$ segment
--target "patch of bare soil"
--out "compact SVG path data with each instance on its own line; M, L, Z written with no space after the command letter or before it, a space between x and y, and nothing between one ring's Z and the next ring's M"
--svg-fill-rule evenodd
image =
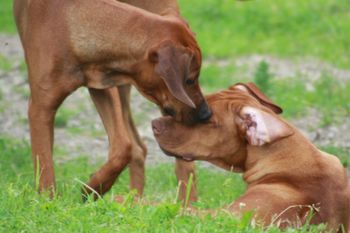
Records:
M89 96L87 89L81 88L71 95L64 103L62 107L74 111L75 114L67 119L67 124L62 128L55 128L55 143L61 156L58 162L62 162L76 156L85 155L90 157L92 162L101 157L107 158L108 142L101 121ZM29 140L29 129L27 117L27 106L29 93L29 89L25 72L21 70L21 64L23 60L23 54L21 45L17 36L0 35L0 56L5 57L12 62L12 67L5 71L0 71L0 135L6 135L20 139ZM271 71L275 74L281 77L292 77L302 73L303 75L314 79L320 77L321 73L319 70L327 69L330 74L341 80L350 80L350 71L338 69L323 63L312 61L294 62L287 60L283 60L268 56L253 56L240 58L235 61L237 65L247 66L246 73L244 76L251 75L261 60L265 60L269 63ZM293 120L293 123L303 131L308 138L318 145L324 146L331 145L350 149L350 119L344 119L343 124L328 126L323 128L319 128L319 120L318 113L311 109L309 114L301 119ZM148 147L147 163L150 164L173 161L173 159L166 156L160 151L151 131L150 120L160 116L158 108L143 98L137 91L133 90L132 95L132 106L133 112L140 134ZM225 61L219 61L217 65L225 65ZM78 128L79 132L72 132L71 128Z
M203 62L206 64L214 64L218 66L227 66L233 63L238 67L242 68L242 72L244 72L244 77L253 77L257 67L263 61L269 64L269 69L272 74L277 77L282 78L286 78L298 76L306 77L307 80L314 81L319 79L323 74L327 74L341 81L346 82L350 81L350 70L336 68L331 65L318 60L312 58L306 59L307 58L290 60L291 59L284 59L268 55L251 55L249 56L243 56L238 58L234 60L226 60L209 59Z

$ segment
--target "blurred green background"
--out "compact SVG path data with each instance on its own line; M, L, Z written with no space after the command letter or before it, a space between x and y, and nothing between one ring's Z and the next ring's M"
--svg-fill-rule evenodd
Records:
M346 0L295 0L291 1L279 0L252 0L244 1L222 0L218 1L210 0L179 0L182 14L189 22L191 26L198 36L198 40L206 58L230 58L250 54L262 53L291 58L312 56L328 62L338 67L350 68L350 40L350 1ZM3 32L16 33L12 18L12 0L2 0L0 4L0 30Z
M314 136L317 145L326 151L336 154L347 167L349 163L350 113L350 0L251 0L245 1L223 0L179 0L181 12L196 34L204 56L200 82L205 92L209 93L227 88L237 82L254 81L261 89L284 109L283 115L290 120L298 123ZM0 231L24 232L65 232L67 225L71 232L109 232L120 227L126 231L142 229L146 232L164 232L171 229L175 232L204 232L206 228L211 232L262 232L261 228L255 230L246 222L237 222L226 216L217 219L179 216L179 206L171 204L176 194L176 181L169 165L161 165L147 171L146 197L152 200L166 201L161 207L141 206L132 209L114 204L110 201L81 205L79 201L80 184L71 177L86 181L92 169L100 166L100 162L91 164L86 157L71 158L57 170L58 184L60 191L66 194L53 202L37 196L33 190L32 170L29 145L21 140L2 135L0 128L0 169L3 174L0 178ZM200 208L213 208L229 203L243 192L245 187L239 176L214 172L202 168L199 172L199 188L201 199L196 205ZM13 20L11 0L0 0L0 36L17 35ZM79 128L67 127L67 122L81 109L63 109L58 112L56 127L65 128L77 137L85 132ZM25 74L26 70L23 58L16 68L12 59L0 52L0 78L18 68ZM112 188L114 193L128 193L128 175L124 173L119 183ZM334 141L318 140L319 134L331 132L335 135ZM0 88L0 116L6 105L2 104L7 92ZM15 91L23 92L23 98L28 98L28 89ZM56 148L55 153L59 154L65 148ZM339 139L346 143L334 144ZM275 229L271 229L266 232L280 232ZM85 134L96 136L93 131ZM305 229L298 232L313 232Z
M350 6L350 1L346 0L295 0L291 1L279 0L260 0L240 1L224 0L220 1L206 0L181 0L180 3L182 12L185 18L189 20L191 26L198 35L199 42L206 57L225 58L258 53L268 54L291 58L302 57L316 57L340 67L350 67L349 57L350 51L350 16L349 12Z

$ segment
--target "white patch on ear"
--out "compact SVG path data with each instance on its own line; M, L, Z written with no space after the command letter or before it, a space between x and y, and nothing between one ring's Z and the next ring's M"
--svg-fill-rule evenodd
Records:
M250 145L259 146L276 141L279 139L286 137L293 134L293 130L285 122L281 121L278 117L274 115L260 110L252 107L247 106L242 108L241 112L239 113L238 122L240 128L246 135L247 140Z

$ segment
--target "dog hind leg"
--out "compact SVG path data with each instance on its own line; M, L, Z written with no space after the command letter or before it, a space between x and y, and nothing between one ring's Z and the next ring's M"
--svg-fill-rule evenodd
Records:
M128 131L124 123L121 108L119 93L117 87L101 90L93 89L89 89L91 97L99 113L107 133L109 142L109 153L107 162L93 175L87 185L101 195L105 194L112 186L119 175L130 162L131 160L131 142ZM84 188L83 195L89 194L92 192L89 188ZM98 195L94 194L94 198L97 199ZM83 196L83 198L87 196Z

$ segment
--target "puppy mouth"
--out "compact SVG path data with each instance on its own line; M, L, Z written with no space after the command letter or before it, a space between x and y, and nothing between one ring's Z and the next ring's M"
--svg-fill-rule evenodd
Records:
M174 157L178 159L185 160L183 161L191 162L195 160L193 157L194 157L194 156L190 154L180 155L176 154L165 149L161 147L160 147L163 152L168 156Z

